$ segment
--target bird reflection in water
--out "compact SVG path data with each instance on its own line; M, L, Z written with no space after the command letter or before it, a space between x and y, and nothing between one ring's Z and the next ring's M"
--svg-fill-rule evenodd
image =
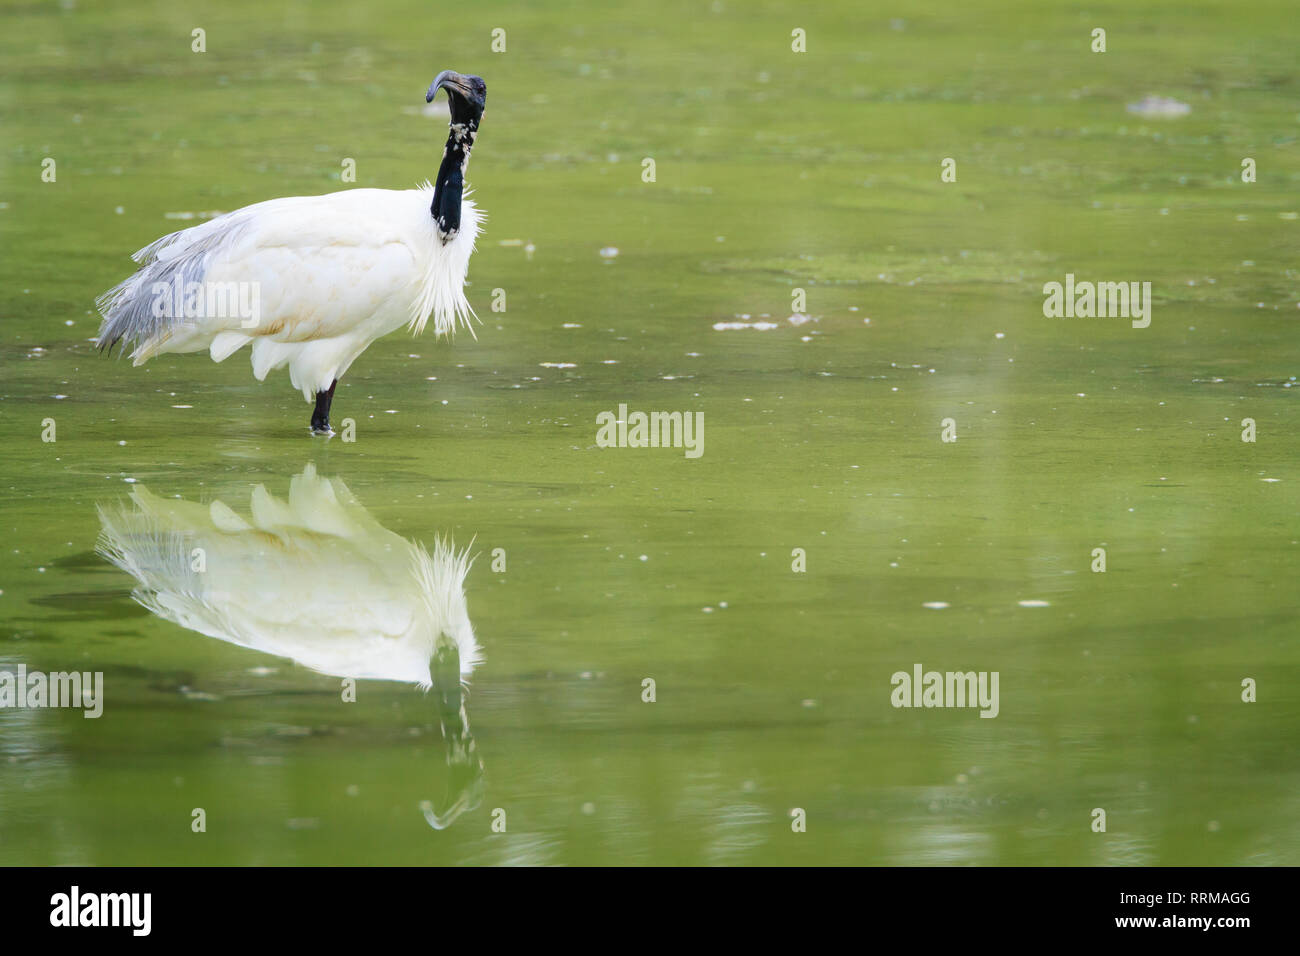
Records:
M468 550L457 552L450 539L437 538L432 552L380 526L339 478L321 478L312 463L291 480L287 501L275 497L259 484L253 488L248 520L218 499L208 505L157 496L136 484L130 503L100 508L100 554L137 580L133 598L154 614L210 637L290 659L321 673L338 677L412 682L435 696L450 771L447 794L439 808L426 801L421 807L431 827L445 829L462 813L479 807L483 794L483 770L466 712L467 680L482 656L467 611L463 584L471 562Z

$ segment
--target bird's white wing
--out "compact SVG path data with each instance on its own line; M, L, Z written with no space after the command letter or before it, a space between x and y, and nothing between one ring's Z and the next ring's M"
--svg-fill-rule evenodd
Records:
M243 322L223 326L282 341L297 342L348 335L363 329L381 334L405 323L423 277L428 238L435 228L426 210L421 217L417 191L357 190L310 198L267 202L232 246L210 264L208 283L248 282L258 290L260 314L252 328L242 330Z
M137 365L159 353L211 349L215 359L223 359L241 345L259 338L294 344L338 339L340 354L350 361L373 339L409 323L419 331L432 314L437 332L448 332L471 313L462 291L481 216L470 200L463 202L462 231L444 247L428 209L433 191L427 186L412 190L355 189L314 197L291 197L261 202L156 241L135 254L143 268L99 300L105 319L99 342L110 345L121 339L138 342L134 355ZM206 299L195 316L158 315L159 289L188 288L197 283ZM292 354L269 350L260 372L288 361Z

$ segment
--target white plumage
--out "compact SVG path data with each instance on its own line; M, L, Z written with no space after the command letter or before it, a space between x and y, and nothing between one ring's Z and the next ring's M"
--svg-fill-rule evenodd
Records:
M136 366L159 354L207 351L219 363L250 342L254 376L263 381L269 372L287 365L292 383L310 401L315 393L328 389L375 339L408 325L418 335L432 317L436 334L449 334L458 323L468 328L471 309L462 291L482 216L473 201L463 200L460 231L444 246L430 211L434 189L428 184L413 190L352 189L314 197L291 197L260 202L157 240L134 254L142 269L98 300L105 320L101 339L123 333L137 342L132 358ZM226 315L189 317L155 316L157 295L169 296L179 280L183 289L196 282L208 288L246 282L255 288L259 314L254 327L242 328L250 319L231 307Z
M459 660L459 677L466 681L482 657L468 614L463 584L471 561L466 551L457 552L451 542L438 539L432 552L383 528L356 499L341 479L324 479L310 463L291 482L287 500L274 497L261 483L252 489L248 519L218 499L207 505L156 496L139 484L132 489L133 508L100 508L100 553L136 579L135 600L159 616L199 633L247 648L292 659L316 671L334 676L412 682L427 690L435 683L429 663L440 648L454 649ZM201 549L202 561L196 568L195 549Z
M444 71L429 89L428 100L439 89L448 89L452 121L436 183L409 190L352 189L319 196L279 198L248 206L158 239L133 255L141 269L96 300L104 319L97 339L102 349L123 340L134 344L133 359L136 366L159 354L206 351L219 363L248 344L255 376L263 381L270 371L287 366L292 383L308 401L318 396L312 429L326 433L334 386L372 341L406 325L418 334L431 318L437 335L449 334L459 325L469 328L473 312L463 292L469 263L484 216L469 198L463 179L487 95L482 79Z

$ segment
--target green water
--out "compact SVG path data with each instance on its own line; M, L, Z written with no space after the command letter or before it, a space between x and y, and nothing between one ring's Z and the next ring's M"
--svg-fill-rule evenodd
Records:
M0 863L1300 864L1297 425L1300 76L1295 73L1296 23L1290 4L1038 4L661 4L633 13L597 3L374 6L338 1L307 4L4 4L0 22L0 669L103 671L104 715L89 721L76 710L0 710ZM209 211L338 188L342 159L356 159L358 186L405 187L434 174L446 119L422 114L425 86L444 67L485 76L489 103L468 177L490 218L470 270L479 337L376 341L338 387L333 419L354 418L357 441L309 439L308 409L281 371L257 384L243 352L216 366L203 355L165 356L137 369L93 352L93 298L130 271L129 252ZM481 803L436 832L419 807L441 800L451 777L433 699L406 684L362 680L355 704L342 702L337 678L191 632L132 603L132 579L95 555L100 507L121 505L133 488L246 512L254 484L282 497L306 465L343 480L380 527L429 546L441 534L481 553L466 582L470 615L485 654L466 708L484 767ZM1153 320L1044 318L1042 284L1078 278L1153 283ZM705 450L597 448L595 415L618 408L704 412ZM1000 673L1000 710L892 708L891 674L925 669ZM1125 111L1148 93L1176 98L1191 112L1162 120ZM796 287L813 321L789 324ZM1088 50L1096 26L1108 29L1106 54ZM506 29L507 52L490 52L492 28ZM1242 158L1257 161L1258 182L1241 182ZM790 51L793 28L807 30L807 53ZM207 53L190 52L193 28L205 28ZM943 158L957 160L957 182L940 181ZM778 328L714 330L744 320Z

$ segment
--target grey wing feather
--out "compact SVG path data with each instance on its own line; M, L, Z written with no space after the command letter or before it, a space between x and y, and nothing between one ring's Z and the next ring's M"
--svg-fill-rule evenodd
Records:
M159 341L185 317L168 314L175 309L156 309L158 294L154 289L160 284L166 287L169 300L178 284L183 292L193 283L202 282L214 255L229 248L238 240L253 217L249 213L253 206L215 218L208 222L166 235L138 250L132 257L142 268L95 300L103 319L96 342L100 349L110 349L119 341L149 344Z

